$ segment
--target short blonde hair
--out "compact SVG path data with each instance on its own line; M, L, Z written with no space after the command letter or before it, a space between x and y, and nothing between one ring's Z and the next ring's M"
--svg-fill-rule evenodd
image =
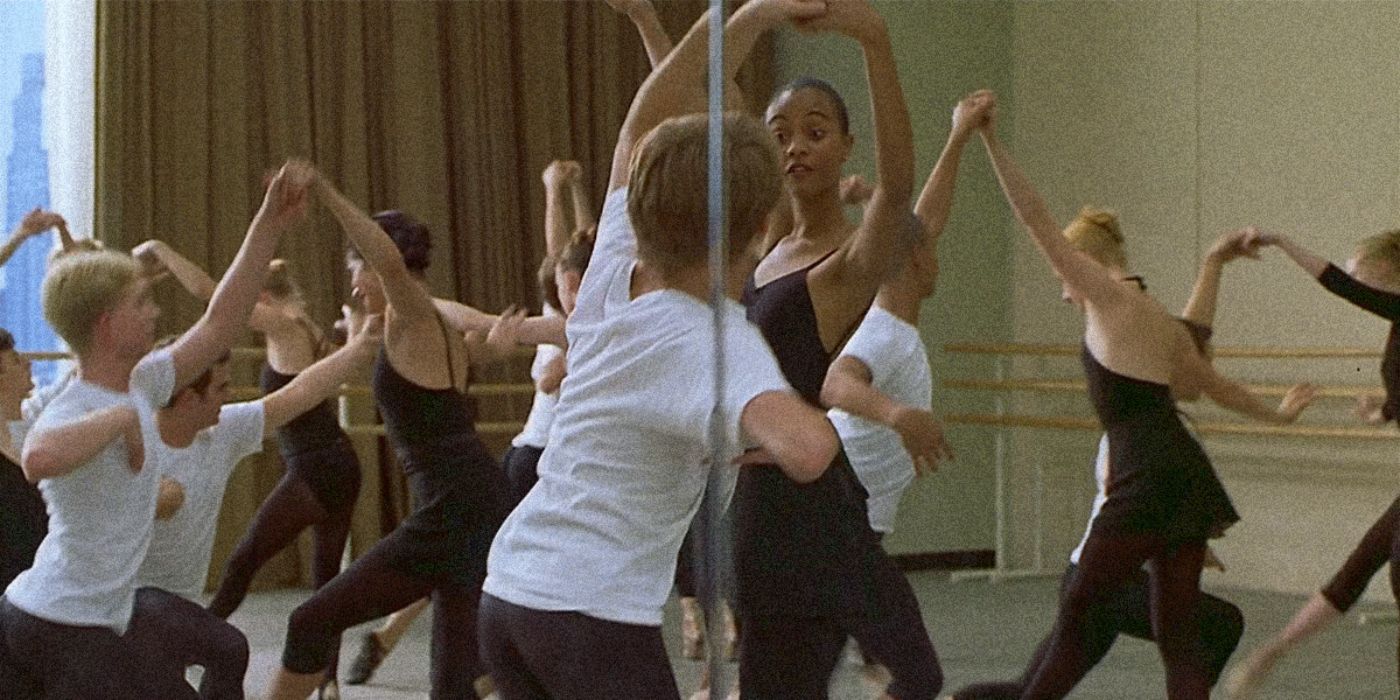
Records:
M1124 237L1121 231L1117 215L1112 211L1086 205L1064 230L1063 234L1075 248L1086 254L1101 264L1111 267L1126 268L1127 262L1124 246Z
M90 349L96 324L102 315L112 310L121 302L129 286L141 277L140 265L127 254L106 250L69 253L57 259L47 272L42 287L42 304L45 318L59 336L80 356Z
M1400 282L1400 229L1391 229L1362 240L1358 245L1356 255L1358 259L1370 262L1380 262L1388 265L1392 272L1391 277L1393 282Z
M707 115L698 114L669 119L645 135L632 158L629 181L628 213L636 233L639 259L667 273L705 263L708 256L708 188L707 184L708 126ZM761 231L782 190L778 151L773 139L756 119L733 111L723 116L729 250L736 256L744 253L753 237Z

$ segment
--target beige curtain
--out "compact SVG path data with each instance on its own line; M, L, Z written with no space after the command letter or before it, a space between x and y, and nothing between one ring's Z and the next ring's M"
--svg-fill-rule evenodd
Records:
M308 157L367 209L402 208L428 223L435 235L430 281L437 292L492 311L517 302L536 304L533 273L543 252L543 194L539 173L552 158L578 159L599 207L616 134L633 93L650 69L634 29L602 2L526 0L515 2L167 2L112 0L98 5L96 181L95 235L120 249L157 236L218 275L232 258L261 197L262 174L289 156ZM286 236L280 249L305 288L313 317L329 324L346 293L340 232L325 215L313 215L309 223ZM272 456L248 461L236 472L221 518L214 572L281 470ZM367 469L353 536L355 552L364 551L403 509L396 481L378 474L378 449L371 439L361 451ZM678 39L704 8L704 0L661 0L656 4L672 38ZM158 289L168 331L183 328L196 318L200 309L171 286ZM771 91L770 49L761 46L740 82L755 100ZM303 581L295 551L267 568L263 584ZM484 420L519 420L529 401L512 399L483 405ZM486 376L521 379L523 365ZM252 366L239 376L254 379Z

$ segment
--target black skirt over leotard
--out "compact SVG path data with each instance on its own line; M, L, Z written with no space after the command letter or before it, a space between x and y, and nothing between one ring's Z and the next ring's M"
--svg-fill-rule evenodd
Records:
M741 468L734 497L735 567L738 582L737 601L741 613L824 615L844 612L877 598L869 572L878 569L883 558L877 534L869 527L866 505L867 494L842 451L817 481L802 485L788 478L776 464ZM818 262L757 287L751 276L742 295L749 320L756 324L772 348L786 379L803 398L818 408L820 390L833 357L823 347L805 277Z
M1148 533L1162 535L1170 542L1192 542L1218 536L1240 519L1203 449L1182 423L1167 385L1124 376L1104 367L1085 345L1082 358L1090 399L1109 439L1109 471L1105 502L1094 523L1095 531L1129 534Z
M485 575L486 559L492 539L505 516L507 490L503 473L474 430L475 404L465 393L455 390L455 375L452 388L426 389L401 376L390 363L382 348L374 364L372 386L390 440L407 476L414 510L385 540L392 543L390 565L413 576L479 586Z

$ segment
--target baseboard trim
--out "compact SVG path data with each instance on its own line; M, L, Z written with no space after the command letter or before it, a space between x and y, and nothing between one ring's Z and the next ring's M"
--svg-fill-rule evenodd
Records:
M892 558L902 571L989 569L995 566L995 550L961 550L957 551L918 553L892 555Z

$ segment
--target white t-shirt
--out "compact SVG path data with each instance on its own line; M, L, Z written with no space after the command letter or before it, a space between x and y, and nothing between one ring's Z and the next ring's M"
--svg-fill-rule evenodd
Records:
M221 408L218 424L200 432L187 448L173 448L160 441L155 444L162 475L179 483L184 491L184 503L171 519L155 522L149 548L138 572L138 585L156 587L196 601L204 589L220 507L232 471L242 459L261 450L265 418L263 402L260 400L226 405Z
M75 369L64 374L57 380L34 390L21 404L21 419L17 421L12 421L9 426L14 445L20 446L45 406L65 388L75 375Z
M502 525L490 552L485 592L511 603L538 610L575 612L620 623L659 626L674 576L677 552L703 495L710 469L710 420L717 410L726 436L725 455L741 454L740 414L752 398L769 391L791 392L770 349L735 301L724 304L725 387L718 407L714 397L712 310L705 302L675 290L660 290L629 298L636 251L623 188L610 194L604 206L593 256L566 330L570 345L570 371L563 383L547 445L539 463L539 482ZM713 496L728 501L737 471L725 462L724 492Z
M522 430L512 441L512 446L519 447L529 446L539 448L545 447L559 394L557 390L553 393L543 393L537 387L529 414ZM564 350L556 345L542 344L537 347L531 368L530 375L536 386L548 365L556 358L564 355ZM560 314L547 304L542 314L546 317L556 317Z
M929 408L932 398L932 378L927 349L915 327L877 306L872 306L840 354L861 361L872 375L872 387L900 403L921 408ZM857 417L839 409L831 409L828 415L839 435L851 465L869 493L868 510L871 527L878 532L888 533L893 531L901 495L915 477L914 465L897 432L883 425Z
M160 467L149 447L159 442L154 413L170 399L176 374L170 351L164 349L147 355L131 372L129 392L118 392L75 378L41 412L31 434L73 423L93 412L127 404L136 408L147 456L139 474L130 472L124 440L115 440L88 463L62 476L40 481L39 486L49 514L49 533L37 550L33 567L19 575L4 592L8 601L26 613L54 623L77 626L102 626L124 635L132 614L137 569L145 557L153 523Z

